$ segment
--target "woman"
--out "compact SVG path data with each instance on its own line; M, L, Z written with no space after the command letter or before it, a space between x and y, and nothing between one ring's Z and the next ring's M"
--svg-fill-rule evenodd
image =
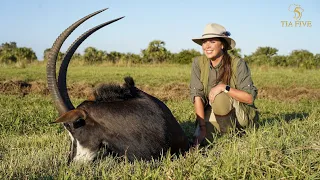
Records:
M218 24L213 23L206 25L202 37L193 39L194 42L202 46L204 56L197 57L193 60L190 85L190 94L194 106L198 124L194 137L194 144L196 145L200 143L205 139L211 141L213 137L212 135L216 130L221 133L225 133L234 128L243 128L257 121L258 117L258 114L254 105L254 101L257 95L257 90L252 81L250 71L246 63L241 59L229 55L227 50L234 49L236 42L230 37L230 33L222 26Z

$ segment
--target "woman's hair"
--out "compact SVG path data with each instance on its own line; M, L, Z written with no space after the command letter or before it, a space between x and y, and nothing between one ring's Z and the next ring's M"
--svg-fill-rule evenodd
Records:
M223 45L223 56L221 69L218 77L217 82L218 84L221 81L225 84L229 85L230 84L230 80L233 72L232 73L231 62L231 57L228 53L229 45L225 39L223 38L219 38L219 39Z

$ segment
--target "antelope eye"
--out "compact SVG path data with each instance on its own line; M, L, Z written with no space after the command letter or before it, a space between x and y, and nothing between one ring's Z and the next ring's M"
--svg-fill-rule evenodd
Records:
M73 122L73 127L76 129L86 125L86 123L84 119L80 118L79 119Z

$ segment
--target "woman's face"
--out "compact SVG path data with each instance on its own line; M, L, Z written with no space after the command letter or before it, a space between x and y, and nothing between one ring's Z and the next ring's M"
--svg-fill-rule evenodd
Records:
M204 39L202 44L202 48L204 52L204 53L208 59L215 59L221 56L223 53L222 48L223 50L223 45L219 39L217 38L211 38L209 39Z

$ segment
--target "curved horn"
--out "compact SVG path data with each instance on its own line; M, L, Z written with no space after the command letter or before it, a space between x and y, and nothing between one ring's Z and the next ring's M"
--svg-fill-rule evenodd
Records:
M74 109L74 107L71 101L70 100L67 90L66 81L67 69L72 56L77 49L85 39L98 30L106 26L123 18L125 17L121 17L104 23L97 26L89 30L84 33L79 37L73 43L68 49L62 61L62 63L60 67L58 79L58 83L59 91L62 97L64 102L69 109Z
M54 103L60 115L61 115L69 110L68 108L62 99L59 91L57 86L56 73L56 63L58 54L63 43L72 32L81 24L88 19L99 13L100 13L106 10L107 9L102 9L86 16L73 24L63 31L55 41L50 51L50 52L47 64L47 78L48 88L51 94L54 101Z

